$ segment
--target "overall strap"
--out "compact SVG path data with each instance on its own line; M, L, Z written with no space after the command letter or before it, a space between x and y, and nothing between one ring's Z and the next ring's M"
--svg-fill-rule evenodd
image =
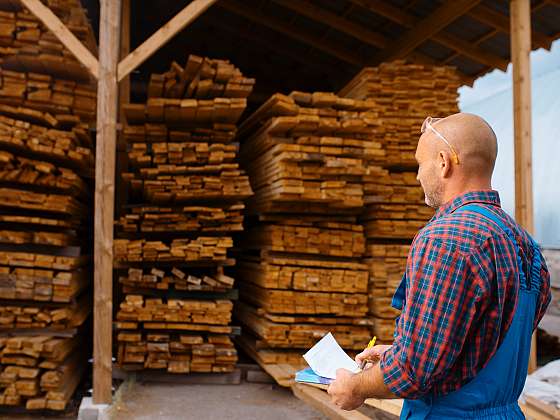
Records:
M490 221L500 229L505 232L512 242L514 246L520 278L521 286L524 289L540 290L541 283L542 281L540 272L541 268L541 258L539 246L529 234L528 236L531 243L533 254L531 269L531 274L530 283L528 283L523 268L520 249L514 234L512 230L506 225L502 218L481 205L472 203L460 207L457 212L472 211L482 216Z

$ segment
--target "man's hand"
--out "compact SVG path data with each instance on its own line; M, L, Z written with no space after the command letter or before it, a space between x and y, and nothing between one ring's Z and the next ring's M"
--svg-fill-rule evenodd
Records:
M353 379L355 375L345 369L338 369L336 372L336 378L329 386L327 390L328 393L331 397L331 401L337 406L345 410L354 410L363 404L366 398L358 393Z
M367 361L366 369L372 366L370 364L374 364L378 363L380 359L382 354L392 346L388 345L377 345L363 351L357 355L356 354L355 361L360 367L364 361Z

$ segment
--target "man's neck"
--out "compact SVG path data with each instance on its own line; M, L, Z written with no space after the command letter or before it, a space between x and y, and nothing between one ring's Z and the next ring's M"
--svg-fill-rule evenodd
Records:
M446 190L444 197L443 203L447 203L453 200L458 197L471 192L477 191L492 190L491 182L471 182L467 185L463 185L459 186Z

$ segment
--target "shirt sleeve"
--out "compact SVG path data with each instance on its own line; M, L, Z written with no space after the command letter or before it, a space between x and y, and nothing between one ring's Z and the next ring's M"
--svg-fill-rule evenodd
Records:
M489 293L484 284L483 277L475 266L476 259L457 249L455 244L427 236L416 238L407 263L406 275L407 279L406 302L396 328L394 343L390 349L383 354L380 364L385 383L395 395L405 398L417 398L427 393L438 380L444 377L453 366L462 349L470 328L485 308L485 297Z

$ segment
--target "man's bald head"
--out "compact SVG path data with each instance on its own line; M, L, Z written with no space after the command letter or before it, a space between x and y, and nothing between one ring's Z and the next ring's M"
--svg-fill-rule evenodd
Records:
M480 117L473 114L463 113L458 113L431 123L434 129L426 128L419 141L416 156L420 167L418 177L426 194L426 202L433 207L438 207L454 194L458 195L466 190L483 189L489 188L497 154L497 140L494 132L487 122ZM435 129L452 145L453 150L438 136L434 131ZM453 151L458 154L458 165L453 159Z

